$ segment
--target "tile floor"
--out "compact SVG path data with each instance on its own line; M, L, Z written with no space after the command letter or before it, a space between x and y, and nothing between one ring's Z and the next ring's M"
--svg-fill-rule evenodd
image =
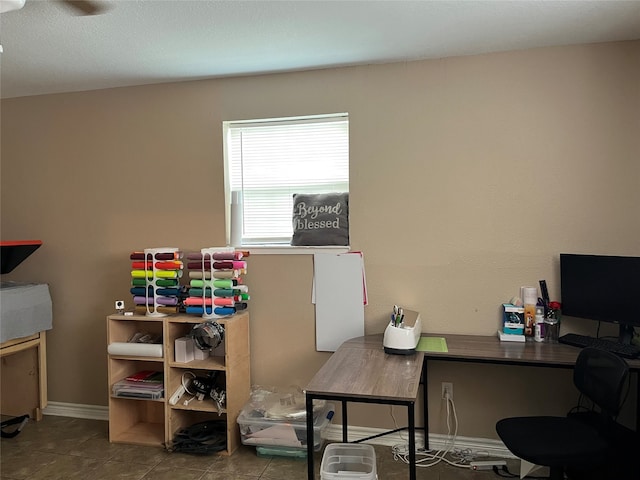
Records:
M12 439L2 438L0 445L0 480L70 480L74 479L101 480L268 480L306 480L306 461L282 457L266 458L258 457L254 447L243 447L231 456L199 456L169 452L157 447L145 447L108 443L108 423L104 421L52 416L45 416L41 422L30 421L18 435ZM418 480L491 480L501 478L491 471L478 472L451 466L442 462L436 466L418 469ZM390 447L375 446L378 480L408 479L408 466L394 460ZM320 464L323 452L318 452L315 457L316 479L320 478ZM511 472L517 472L517 464L509 460L508 465Z

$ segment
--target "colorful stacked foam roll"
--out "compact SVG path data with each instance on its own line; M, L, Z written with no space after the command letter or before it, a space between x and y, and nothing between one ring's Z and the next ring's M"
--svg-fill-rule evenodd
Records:
M181 301L181 288L179 283L183 270L182 253L176 248L156 248L133 252L130 256L132 269L131 273L132 279L131 293L135 304L135 313L153 316L163 316L178 313Z
M187 263L190 281L189 295L184 301L186 313L200 315L205 318L212 318L229 316L247 308L247 301L249 300L248 287L243 284L241 275L245 274L247 269L246 259L250 252L236 250L232 247L213 247L203 249L199 252L187 254Z

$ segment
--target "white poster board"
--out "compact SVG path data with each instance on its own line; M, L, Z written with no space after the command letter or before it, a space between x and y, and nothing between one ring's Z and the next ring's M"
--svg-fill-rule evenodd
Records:
M345 340L364 335L364 306L366 302L366 288L363 257L359 252L336 254L314 254L314 298L316 317L316 351L335 351Z

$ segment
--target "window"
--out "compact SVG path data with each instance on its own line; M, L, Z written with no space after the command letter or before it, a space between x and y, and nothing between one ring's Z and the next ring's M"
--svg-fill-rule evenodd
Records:
M229 225L233 245L289 245L293 232L292 221L293 193L324 193L349 191L349 132L348 113L328 115L303 117L223 122L226 185Z

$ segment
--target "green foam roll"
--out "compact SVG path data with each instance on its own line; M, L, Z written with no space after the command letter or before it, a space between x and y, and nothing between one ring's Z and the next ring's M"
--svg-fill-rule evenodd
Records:
M192 287L189 291L189 295L191 296L198 297L202 297L203 295L206 297L211 297L212 295L212 289L210 288L204 288Z
M212 281L210 280L203 280L193 279L189 282L191 287L200 288L208 287L211 288L214 286Z
M213 295L217 297L230 297L236 295L236 294L233 289L227 288L218 288L214 290Z

